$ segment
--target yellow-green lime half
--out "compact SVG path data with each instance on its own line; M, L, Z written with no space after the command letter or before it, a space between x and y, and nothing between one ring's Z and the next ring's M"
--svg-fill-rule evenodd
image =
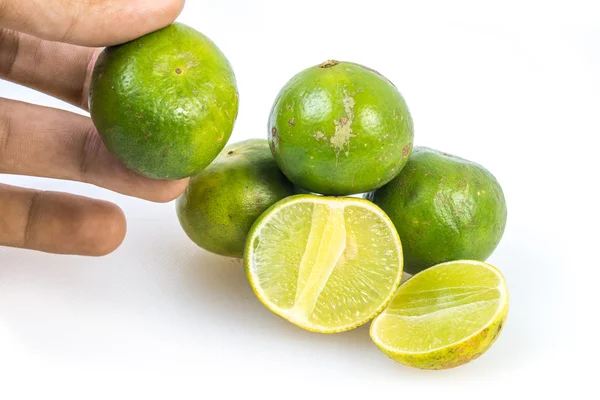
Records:
M333 333L353 329L367 322L376 316L392 298L400 283L403 269L402 245L394 226L385 213L377 206L363 199L355 198L338 198L309 195L296 195L285 199L275 204L258 219L251 230L246 243L245 258L246 271L253 290L262 303L273 312L304 329L324 333Z
M396 361L411 366L424 369L442 369L455 367L466 363L478 357L488 350L498 337L506 320L508 309L508 293L505 281L501 273L494 267L483 262L466 260L443 263L420 272L401 285L388 307L373 321L370 331L373 341L383 352Z

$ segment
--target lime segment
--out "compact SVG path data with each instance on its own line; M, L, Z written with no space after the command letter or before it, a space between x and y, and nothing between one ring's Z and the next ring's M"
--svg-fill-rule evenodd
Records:
M299 195L280 201L260 217L252 229L247 242L245 255L247 272L251 284L258 298L272 311L304 329L326 333L338 332L354 328L373 318L391 299L400 282L402 274L402 252L400 240L390 220L378 207L362 199L352 198L333 198L309 195Z
M456 261L437 265L416 275L401 286L391 303L373 322L371 329L371 335L376 345L392 358L405 364L422 368L438 369L460 365L477 357L487 350L495 340L503 326L508 310L508 294L505 282L500 272L489 264L476 261Z
M319 204L314 207L311 231L307 244L307 248L300 264L295 303L291 313L298 318L307 319L315 308L319 296L322 292L331 274L338 263L346 247L346 234L343 207L330 208Z

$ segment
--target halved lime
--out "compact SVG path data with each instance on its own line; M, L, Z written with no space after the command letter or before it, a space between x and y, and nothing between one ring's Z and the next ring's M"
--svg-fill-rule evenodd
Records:
M379 313L392 298L401 280L403 267L402 249L400 240L392 223L384 212L372 203L360 198L338 198L309 195L296 195L278 202L265 212L256 222L251 230L246 244L245 259L246 272L253 290L262 303L273 312L302 328L320 333L334 333L352 329L365 323Z
M371 336L374 342L383 352L396 361L411 366L426 369L441 369L455 367L466 363L480 356L495 342L506 320L508 309L508 291L502 274L494 267L484 262L463 260L439 264L415 275L400 286L394 298L388 306L373 322L370 329Z

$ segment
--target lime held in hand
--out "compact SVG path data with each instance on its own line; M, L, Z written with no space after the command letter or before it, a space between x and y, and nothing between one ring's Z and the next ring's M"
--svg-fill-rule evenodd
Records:
M248 232L255 221L264 211L277 201L294 194L293 184L280 172L273 158L266 140L252 139L227 146L214 162L196 176L192 177L186 190L178 199L176 203L178 218L185 232L197 245L206 250L221 255L241 258Z
M212 41L202 34L180 23L175 23L165 28L124 44L106 48L99 57L93 71L89 98L91 117L107 148L132 170L147 177L161 179L178 179L194 175L207 166L225 146L231 134L238 111L238 95L234 73L227 59Z
M375 71L355 63L331 61L303 70L290 80L281 90L273 105L268 126L269 139L273 153L280 168L291 181L310 192L328 195L345 195L362 193L376 189L393 179L402 169L411 153L413 140L413 122L406 104L400 93L390 81Z

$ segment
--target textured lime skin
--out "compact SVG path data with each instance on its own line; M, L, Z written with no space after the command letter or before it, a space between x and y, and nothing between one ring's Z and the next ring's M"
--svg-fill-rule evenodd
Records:
M311 192L329 195L345 195L362 193L376 189L387 183L402 170L411 152L413 140L413 122L407 106L401 94L391 82L373 70L354 63L332 61L304 70L291 79L281 90L272 108L268 126L269 140L275 159L286 176L297 185Z
M189 27L178 22L165 28L124 44L105 49L96 62L91 82L89 97L91 117L107 148L129 168L147 177L161 179L178 179L194 175L203 169L216 157L226 144L231 134L238 111L238 95L235 75L227 59L209 38Z
M422 147L415 147L410 159L400 174L387 185L367 195L368 199L381 207L390 217L396 227L404 245L405 271L412 274L416 273L434 265L448 261L466 259L485 261L493 252L503 236L507 218L507 210L504 196L501 186L492 174L481 165L431 149Z
M187 235L199 246L207 251L226 256L242 258L247 235L253 223L265 210L278 201L294 194L293 184L280 172L273 158L266 140L252 139L228 146L208 167L192 178L185 192L177 199L176 206L179 221Z

